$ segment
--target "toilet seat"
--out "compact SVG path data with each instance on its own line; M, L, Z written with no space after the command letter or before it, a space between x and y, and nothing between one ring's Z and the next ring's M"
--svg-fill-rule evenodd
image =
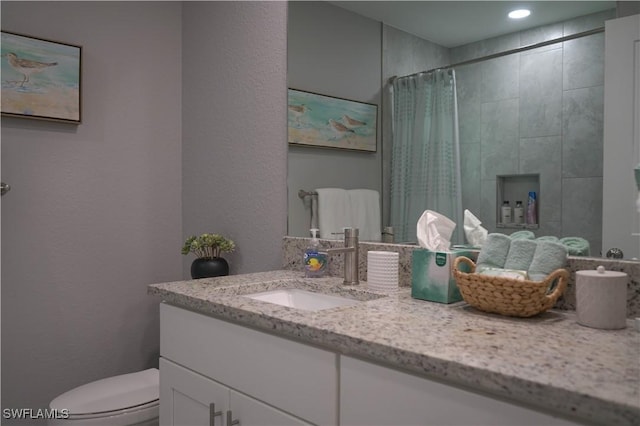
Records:
M135 424L158 417L159 405L159 374L158 369L153 368L143 371L106 378L77 387L55 398L50 404L51 409L61 410L67 409L71 417L65 420L70 423L88 424L108 419L111 424Z
M48 426L69 426L73 425L84 426L129 426L134 425L138 426L149 425L157 426L159 413L159 401L154 401L141 406L115 411L91 414L71 414L68 419L59 419L49 421Z
M129 407L124 409L118 410L106 411L98 413L71 413L69 419L74 420L83 420L103 418L114 417L122 416L126 414L130 414L131 416L136 415L136 412L140 414L153 409L159 407L159 401L155 400L146 404L134 407Z

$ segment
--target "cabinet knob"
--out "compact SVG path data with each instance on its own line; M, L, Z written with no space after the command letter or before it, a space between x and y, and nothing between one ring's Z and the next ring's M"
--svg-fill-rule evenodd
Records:
M240 419L232 420L232 412L233 411L229 410L227 412L227 426L231 426L240 425Z
M217 411L216 413L215 407L215 403L210 403L209 406L210 411L209 426L215 426L215 418L223 415L223 411Z

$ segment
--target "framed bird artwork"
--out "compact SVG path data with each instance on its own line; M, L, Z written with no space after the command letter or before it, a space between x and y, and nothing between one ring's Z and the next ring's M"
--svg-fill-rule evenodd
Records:
M1 112L3 116L8 116L58 121L79 124L81 120L81 47L65 43L51 41L10 32L1 31Z
M290 88L288 92L288 143L294 145L336 148L361 151L376 152L377 146L377 105L349 100Z

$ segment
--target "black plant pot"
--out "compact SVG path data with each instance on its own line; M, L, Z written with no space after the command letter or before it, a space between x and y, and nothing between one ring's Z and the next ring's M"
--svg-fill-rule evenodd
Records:
M229 274L229 266L226 260L220 257L215 257L213 258L198 258L194 260L191 266L191 275L193 279L206 278L210 277L225 276Z

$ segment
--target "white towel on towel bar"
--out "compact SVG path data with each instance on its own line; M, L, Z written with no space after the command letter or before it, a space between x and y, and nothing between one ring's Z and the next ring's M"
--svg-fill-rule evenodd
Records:
M341 234L344 227L351 227L351 210L349 194L346 189L336 188L319 188L315 190L318 194L318 223L320 231L319 238L332 239L340 239L345 238Z
M352 226L359 229L359 239L362 241L381 241L381 226L380 203L379 194L377 190L363 189L348 190L351 208Z
M367 189L358 189L348 190L337 188L319 188L315 190L318 194L317 218L320 231L319 234L320 238L337 239L342 239L343 228L348 227L358 228L360 241L381 241L381 225L380 200L378 191Z

